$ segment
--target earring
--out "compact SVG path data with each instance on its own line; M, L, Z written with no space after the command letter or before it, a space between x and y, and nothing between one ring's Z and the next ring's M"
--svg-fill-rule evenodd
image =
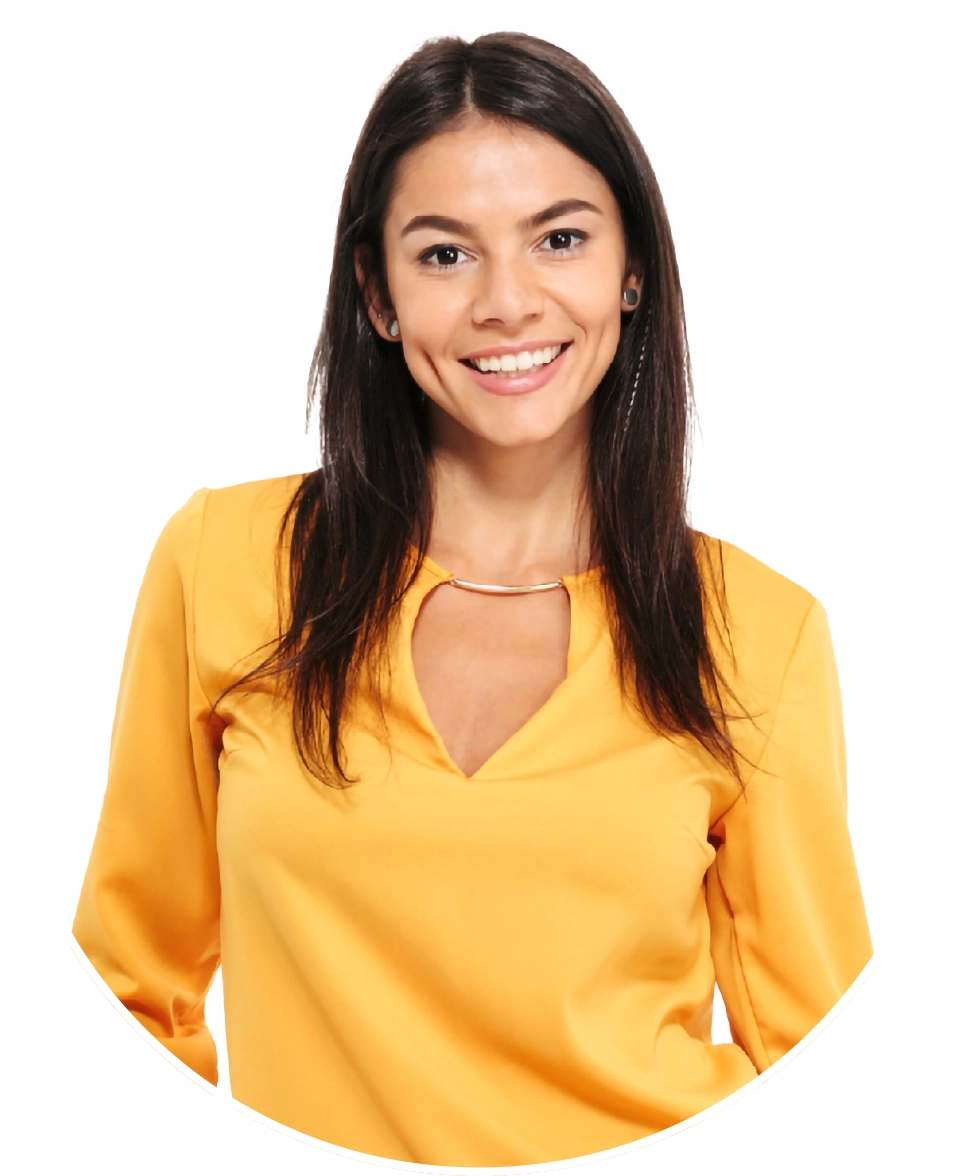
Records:
M623 301L630 307L634 307L638 304L639 298L638 291L631 287L624 290L623 295Z
M390 323L387 329L391 338L398 338L400 333L400 328L397 320L393 319Z

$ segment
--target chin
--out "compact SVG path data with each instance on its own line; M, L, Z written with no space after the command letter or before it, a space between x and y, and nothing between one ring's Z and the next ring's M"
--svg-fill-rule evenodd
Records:
M466 428L476 436L490 443L506 449L523 447L547 443L571 426L572 421L569 415L558 416L538 414L532 419L519 419L511 421L488 421L463 422Z
M527 395L509 396L493 396L471 389L431 398L443 417L455 422L459 427L478 441L509 449L545 444L564 433L577 432L586 426L586 411L589 402L578 402L579 398L561 394L564 390L557 388ZM441 433L446 431L438 420Z

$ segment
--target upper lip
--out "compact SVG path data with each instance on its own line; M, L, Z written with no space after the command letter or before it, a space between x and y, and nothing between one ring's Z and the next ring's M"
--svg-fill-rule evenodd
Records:
M518 354L525 351L530 352L556 346L561 346L572 341L568 339L552 339L552 340L524 342L517 344L506 344L486 347L461 357L461 360L473 360L485 357L501 356L508 354Z

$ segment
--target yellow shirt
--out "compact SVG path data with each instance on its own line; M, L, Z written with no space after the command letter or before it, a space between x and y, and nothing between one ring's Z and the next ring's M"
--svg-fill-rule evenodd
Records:
M136 606L119 692L106 795L73 931L82 949L123 1004L180 1059L215 1083L216 1049L203 1020L204 996L221 962L232 1089L237 1100L293 1128L344 1147L397 1160L448 1166L522 1165L564 1159L622 1145L692 1116L739 1088L796 1044L830 1009L870 959L871 948L847 827L840 697L825 613L810 594L729 544L722 545L737 669L732 682L757 721L736 725L735 736L753 764L743 788L690 739L658 736L621 698L597 570L564 579L572 604L567 678L540 710L470 778L453 765L431 723L415 683L410 652L412 626L426 592L451 575L429 561L406 597L392 638L385 735L365 694L359 696L346 735L347 769L361 781L344 792L320 784L304 771L293 747L289 711L270 684L228 696L211 722L211 701L264 655L263 645L276 631L275 553L279 522L299 476L198 493L166 524L151 558ZM714 978L722 991L736 1044L710 1044Z

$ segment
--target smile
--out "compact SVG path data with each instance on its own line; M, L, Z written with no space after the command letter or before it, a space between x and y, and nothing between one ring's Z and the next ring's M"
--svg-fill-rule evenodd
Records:
M542 369L554 361L570 344L564 343L531 351L525 350L517 352L475 357L461 361L477 371L494 374L500 378L507 379L530 375Z

